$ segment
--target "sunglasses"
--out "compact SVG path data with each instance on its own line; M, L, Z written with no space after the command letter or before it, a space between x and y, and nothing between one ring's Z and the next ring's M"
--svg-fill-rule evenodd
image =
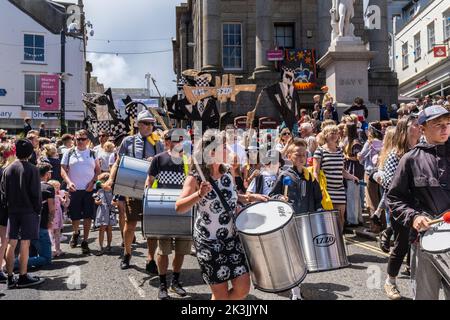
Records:
M138 123L145 125L146 126L154 125L153 124L153 122L150 122L142 121Z
M282 136L291 135L291 133L289 132L286 132L282 133Z
M76 138L77 141L86 141L89 139L87 138Z

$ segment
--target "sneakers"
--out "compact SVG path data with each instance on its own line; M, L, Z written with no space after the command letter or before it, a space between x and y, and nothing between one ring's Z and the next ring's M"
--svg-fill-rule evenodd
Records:
M14 276L14 275L9 276L8 274L7 279L7 288L9 289L13 289L17 287L17 280Z
M0 271L0 283L5 284L7 283L8 278L4 273L3 271Z
M130 263L131 255L129 254L125 254L123 257L122 262L121 260L120 268L123 270L128 269L130 267Z
M73 233L70 241L70 247L72 248L76 248L78 244L78 240L80 235L80 231L79 229L77 233Z
M88 244L88 242L86 241L82 241L81 245L82 253L83 254L90 254L90 250Z
M387 295L389 299L394 300L400 300L401 298L400 292L398 290L396 286L397 285L393 285L385 283L384 288Z
M33 286L38 285L44 282L44 279L42 278L31 276L27 274L23 275L20 275L18 280L17 283L17 288L24 288Z
M146 271L150 274L158 274L158 269L155 261L153 260L149 261L146 261Z
M170 292L176 293L178 295L182 297L186 296L187 293L178 281L172 281L170 288L169 287Z
M161 283L158 293L158 300L168 300L169 298L169 297L166 285L162 284Z

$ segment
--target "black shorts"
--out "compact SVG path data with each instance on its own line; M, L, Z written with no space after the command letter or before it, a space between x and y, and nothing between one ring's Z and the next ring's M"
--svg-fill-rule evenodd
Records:
M18 215L9 215L9 238L13 240L38 240L39 238L40 220L40 216L36 214L20 214Z
M70 204L68 210L68 216L72 221L76 221L86 219L95 219L95 202L93 198L93 192L88 192L84 190L79 190L70 193Z

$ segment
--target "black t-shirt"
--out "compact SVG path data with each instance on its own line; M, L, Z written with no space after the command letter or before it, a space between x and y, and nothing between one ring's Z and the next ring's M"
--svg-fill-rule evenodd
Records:
M158 188L181 189L184 183L185 178L184 167L183 163L182 158L177 158L180 161L174 162L170 154L166 151L155 156L152 161L148 173L149 175L155 177L158 181Z
M55 197L55 191L54 187L47 183L43 182L41 182L42 204L41 216L40 221L40 228L44 229L48 229L49 215L48 199L54 199Z

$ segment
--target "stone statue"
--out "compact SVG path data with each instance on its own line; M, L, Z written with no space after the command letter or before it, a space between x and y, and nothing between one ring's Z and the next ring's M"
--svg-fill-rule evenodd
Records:
M331 15L332 36L332 40L334 40L338 37L355 37L354 32L354 26L351 22L351 20L354 16L354 6L355 0L333 0L333 5L330 11Z

